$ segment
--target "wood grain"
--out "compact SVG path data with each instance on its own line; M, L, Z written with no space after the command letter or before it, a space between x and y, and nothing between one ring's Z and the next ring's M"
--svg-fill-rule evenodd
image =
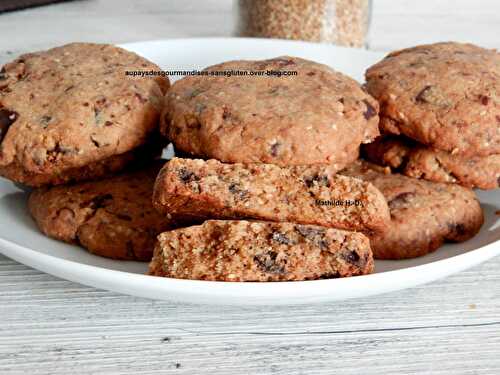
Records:
M249 308L184 305L130 297L82 286L41 273L0 256L0 374L228 374L496 374L500 374L500 258L495 259L481 266L428 285L371 298L313 306ZM66 3L0 15L0 64L18 54L78 40L115 43L153 39L202 36L230 36L233 29L231 0L120 1L116 0L91 0ZM490 47L500 47L500 2L493 0L473 1L467 0L443 1L375 0L370 47L379 50L388 50L420 43L449 39L470 41Z
M196 374L216 372L220 374L427 374L500 374L500 259L429 285L371 298L314 306L249 308L183 305L124 296L71 283L36 271L0 256L0 373L60 374L77 373L129 373Z

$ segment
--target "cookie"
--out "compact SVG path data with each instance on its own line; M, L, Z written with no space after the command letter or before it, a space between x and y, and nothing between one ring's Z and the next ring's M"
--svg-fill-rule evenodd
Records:
M31 186L64 183L68 181L105 176L105 171L122 169L133 158L135 149L157 139L158 124L163 102L163 94L169 86L168 78L158 77L135 78L125 74L129 70L158 70L157 66L136 54L114 46L84 43L74 43L44 51L23 55L3 67L0 73L0 174L14 181Z
M171 217L158 213L152 206L151 199L155 178L164 162L157 161L154 165L142 170L124 173L104 180L84 182L72 185L38 188L31 193L28 204L30 212L41 231L48 236L66 242L78 244L97 255L114 259L147 261L151 259L156 236L163 231L174 228L177 224Z
M380 165L389 166L394 170L408 176L438 182L456 183L469 188L494 189L500 186L500 154L494 154L483 157L464 157L426 147L401 136L387 136L378 138L372 143L363 146L363 155L369 160Z
M476 156L486 156L500 153L500 53L473 45L449 42L420 46L390 53L385 59L366 70L366 89L380 102L380 128L384 133L402 134L427 146L465 157Z
M166 232L159 235L149 270L150 275L178 278L220 281L293 281L343 277L367 274L373 271L373 261L368 238L361 233L351 232L314 226L283 223L209 220L200 225Z
M382 192L387 199L391 215L391 222L388 230L383 233L374 233L369 236L374 257L378 259L399 259L412 258L424 255L438 249L445 241L456 242L466 241L479 232L484 220L482 210L478 201L473 191L454 184L437 183L412 178L397 174L391 174L388 167L384 168L367 162L360 161L355 163L340 173L345 175L359 178L372 183Z
M351 230L365 230L384 231L390 220L389 210L383 195L371 184L358 179L336 175L336 171L327 165L281 167L271 164L225 164L213 159L207 160L173 158L160 172L154 188L153 203L158 210L177 215L200 218L227 219L248 218L281 222L290 222L323 226Z
M225 162L255 162L270 163L283 166L290 165L331 164L340 169L356 159L360 144L369 142L378 135L378 103L360 87L356 81L321 64L294 57L279 57L273 59L257 61L230 61L206 68L201 75L185 77L174 84L167 94L165 108L161 121L161 130L174 144L176 149L201 158L213 158Z
M14 180L19 182L18 187L25 189L28 185L32 187L39 187L51 185L58 185L78 182L108 177L121 171L127 167L134 169L149 164L154 159L160 156L165 145L164 139L156 139L122 154L112 156L103 160L94 162L81 167L67 169L60 173L53 174L33 173L25 170L19 169L17 165L11 164L2 169L3 176L16 176Z

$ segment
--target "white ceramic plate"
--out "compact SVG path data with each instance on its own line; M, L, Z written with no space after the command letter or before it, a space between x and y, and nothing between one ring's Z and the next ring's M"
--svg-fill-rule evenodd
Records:
M27 195L6 180L0 178L0 251L5 255L27 265L59 277L95 287L143 297L195 303L252 305L307 304L368 296L406 288L432 281L473 266L500 254L500 216L494 213L500 209L500 190L479 193L486 220L481 232L473 239L465 243L445 245L435 253L417 259L401 261L376 261L376 274L351 278L298 282L264 283L237 283L179 280L145 276L147 265L143 263L114 261L92 255L80 248L46 238L37 230L26 209ZM280 55L294 55L325 63L361 81L365 69L384 55L379 53L335 47L326 45L286 41L247 39L181 39L127 44L123 46L140 54L159 64L165 70L201 69L209 65L232 59L257 59L274 57Z

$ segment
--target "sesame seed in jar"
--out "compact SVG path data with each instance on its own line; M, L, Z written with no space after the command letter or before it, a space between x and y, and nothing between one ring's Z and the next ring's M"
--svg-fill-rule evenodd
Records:
M365 47L371 9L371 0L240 0L235 3L238 14L237 33L242 36L277 38L331 43L344 46L355 47Z

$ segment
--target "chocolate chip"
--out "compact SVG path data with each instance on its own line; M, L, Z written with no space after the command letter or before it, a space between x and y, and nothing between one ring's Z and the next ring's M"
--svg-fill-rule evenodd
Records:
M95 137L95 135L91 135L90 138L91 142L93 143L95 147L99 148L105 145L105 144L101 142L98 138Z
M367 120L368 120L376 115L377 113L375 109L368 101L369 100L364 99L363 101L366 106L366 110L363 114L364 118Z
M11 125L17 120L18 116L19 115L15 112L4 108L0 110L0 142L2 141Z
M317 278L320 279L333 279L341 277L340 273L338 272L330 272L322 274Z
M52 119L52 117L47 115L45 115L41 117L39 123L40 121L40 125L45 129L49 124Z
M304 226L296 225L295 229L299 234L323 250L327 250L329 247L329 243L325 236L325 230L321 229Z
M246 199L249 195L249 191L241 188L241 186L237 183L231 183L228 188L228 189L237 199L242 200Z
M276 157L277 157L279 152L279 148L281 145L281 143L277 142L276 142L271 145L270 152L271 156Z
M301 226L299 225L295 227L295 230L301 235L306 238L311 239L315 238L316 236L320 236L324 235L325 231L322 229L318 229L305 226Z
M498 177L497 182L497 183L500 188L500 177Z
M488 96L484 95L479 95L479 100L483 106L484 104L485 106L489 104L490 98Z
M200 179L201 178L194 173L190 171L189 171L184 167L180 169L179 168L178 175L179 179L184 183L187 183L185 184L195 181L199 181Z
M415 98L416 101L420 103L426 103L428 102L426 98L426 93L430 90L432 86L428 85L427 85L419 92Z
M403 192L405 193L401 193L389 201L388 204L390 209L393 209L400 205L405 204L409 202L411 198L415 196L415 193L409 192Z
M328 241L325 239L320 239L316 244L320 249L324 250L328 250L328 249L330 245L329 241Z
M80 203L80 207L83 208L88 207L94 210L105 207L108 203L109 200L113 199L113 196L110 194L102 194L104 195L99 195L94 197L89 201Z
M285 274L285 268L284 264L281 264L277 262L278 253L274 251L267 251L267 252L256 255L253 259L259 269L263 272L275 274Z
M272 240L281 244L287 245L291 245L294 244L294 241L289 238L284 234L280 232L273 232L271 236L271 238Z
M441 107L449 107L452 103L448 97L436 86L427 85L419 92L415 98L416 103L425 103L435 105Z
M123 220L128 221L132 221L132 217L126 214L116 213L115 216L120 219Z
M450 232L450 234L458 236L462 236L466 234L466 229L464 224L458 223L449 223L448 226L448 228Z
M312 71L311 71L306 74L309 76L314 76L316 73Z
M347 250L346 252L342 254L342 256L347 262L355 265L359 262L360 258L359 254L354 250Z
M320 186L331 187L330 182L328 176L324 175L319 175L317 174L310 177L306 177L304 180L305 185L309 188L313 187L315 182Z
M0 69L0 80L4 80L7 79L7 75L5 69L5 67L2 67L1 71Z
M224 107L223 110L222 119L225 120L229 119L231 117L231 113L229 109L226 107Z
M277 93L279 90L280 89L279 86L277 86L270 88L267 92L267 93L272 95Z
M290 59L280 58L275 58L268 61L273 62L274 62L278 64L281 68L282 67L290 65L295 65L295 63L294 61Z
M147 99L143 97L140 93L135 93L134 96L142 103L146 103L147 101Z

